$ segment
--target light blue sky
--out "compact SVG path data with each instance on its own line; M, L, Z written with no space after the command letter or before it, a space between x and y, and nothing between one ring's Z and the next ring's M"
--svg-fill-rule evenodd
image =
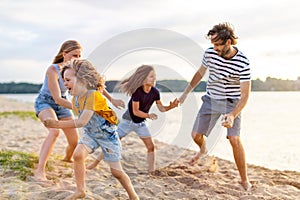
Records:
M219 1L181 0L158 0L146 1L136 0L128 1L114 0L108 1L88 0L84 1L74 0L62 0L40 1L28 0L24 1L18 0L0 0L0 63L1 69L0 82L14 81L18 82L22 81L39 83L43 81L45 70L51 63L62 42L68 39L76 39L84 46L83 58L87 57L100 45L111 38L128 31L145 28L154 28L171 30L190 38L203 48L210 47L210 42L203 37L212 26L220 22L229 21L234 25L239 39L237 47L249 58L252 68L252 79L260 78L264 80L268 76L286 79L295 79L300 76L300 48L299 44L300 30L300 16L299 12L300 4L298 0L286 0L282 1L270 0L251 1L243 2L235 0ZM151 52L147 55L143 52L137 52L114 62L116 66L104 75L109 79L120 79L125 73L118 70L123 65L135 65L142 60L136 61L134 57L145 58L145 62L152 62L156 64L168 65L168 62L160 62L157 58L166 59L165 52L159 55L155 52ZM187 75L183 76L190 79L194 70L186 70ZM157 57L155 61L147 57L151 55ZM180 65L181 60L175 62Z

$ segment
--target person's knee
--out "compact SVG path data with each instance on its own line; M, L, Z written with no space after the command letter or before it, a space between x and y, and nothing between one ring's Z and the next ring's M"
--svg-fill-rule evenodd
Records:
M112 174L115 178L120 180L124 174L123 173L121 170L111 168L111 172Z
M147 149L148 153L156 151L155 150L155 145L153 144L151 144L147 146Z
M192 132L192 137L194 141L198 141L203 139L203 134L195 133L197 132Z
M240 137L238 136L228 136L228 138L232 147L236 147L240 145L241 144Z
M52 136L57 138L58 137L60 133L59 129L50 129L49 132L49 134L53 135Z
M73 157L74 161L82 161L80 160L84 159L84 155L82 151L75 150L74 155L73 153Z

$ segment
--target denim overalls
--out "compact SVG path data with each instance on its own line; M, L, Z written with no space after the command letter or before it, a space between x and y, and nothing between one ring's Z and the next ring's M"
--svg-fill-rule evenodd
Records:
M116 131L117 127L116 125L110 123L95 112L94 112L91 118L85 126L83 127L84 133L79 142L79 144L83 144L87 146L93 150L89 153L93 153L98 147L101 147L104 154L104 160L111 162L116 162L120 161L121 157L121 144L119 140L119 137ZM84 110L80 110L78 101L78 97L74 97L75 99L75 105L78 110L78 117L79 119L83 111ZM86 97L83 108L84 108L86 103Z

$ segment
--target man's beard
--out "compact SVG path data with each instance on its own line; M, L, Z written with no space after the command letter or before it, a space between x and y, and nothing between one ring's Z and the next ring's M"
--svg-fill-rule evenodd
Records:
M229 58L225 56L228 55L230 51L230 50L229 46L228 48L224 48L221 52L220 56L226 59L227 59Z

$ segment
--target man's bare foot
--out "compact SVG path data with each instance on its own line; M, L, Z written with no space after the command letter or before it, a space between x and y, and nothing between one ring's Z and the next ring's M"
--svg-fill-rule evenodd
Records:
M198 163L199 160L207 156L207 151L204 152L204 153L200 151L198 152L197 152L195 156L191 158L191 160L187 163L192 166L193 166L197 163Z
M246 190L244 191L250 191L252 187L252 184L248 181L243 181L245 182L240 182L241 186Z
M85 197L86 195L87 194L83 191L76 191L76 192L65 198L65 200L72 200L81 199Z
M94 162L86 167L86 169L90 170L95 168L98 164L100 162L95 161Z

